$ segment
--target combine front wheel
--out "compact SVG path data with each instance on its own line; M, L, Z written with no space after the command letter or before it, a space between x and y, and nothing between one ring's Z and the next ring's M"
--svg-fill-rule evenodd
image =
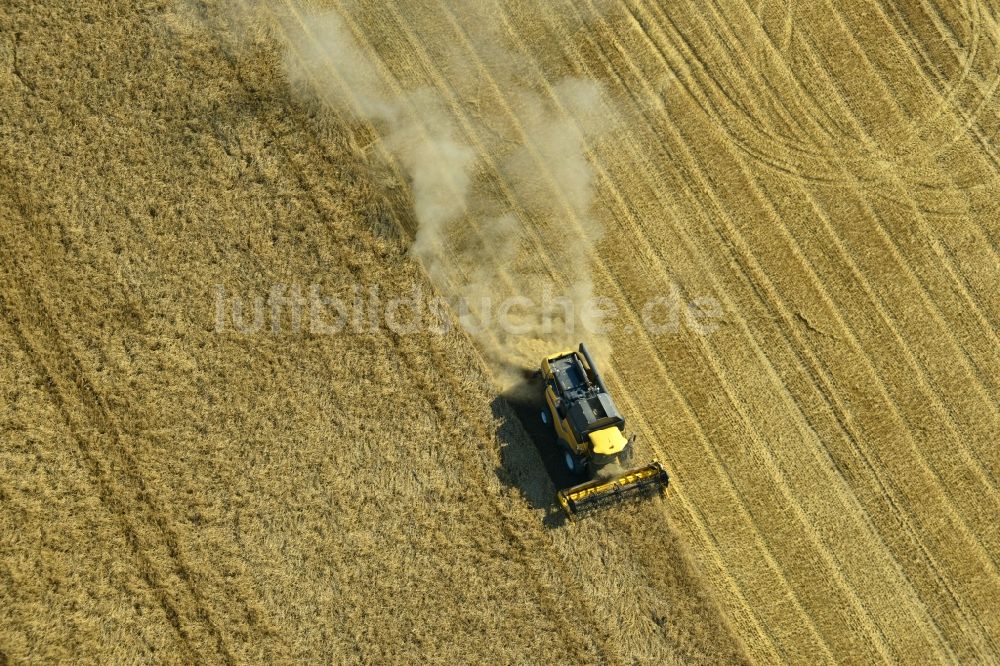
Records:
M569 471L575 475L582 476L586 471L587 466L586 461L577 456L568 449L564 449L564 461Z

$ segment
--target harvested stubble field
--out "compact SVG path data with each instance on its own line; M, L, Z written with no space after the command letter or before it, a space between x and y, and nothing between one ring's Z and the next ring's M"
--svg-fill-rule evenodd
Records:
M654 2L642 0L481 3L327 0L321 4L84 1L4 3L0 22L0 662L666 663L1000 661L998 474L1000 343L998 23L987 2ZM277 285L314 285L349 299L355 285L378 285L386 301L419 285L426 293L509 296L537 280L527 265L566 290L577 284L613 300L621 319L601 343L605 371L646 457L656 456L673 472L667 499L623 507L571 526L548 521L553 488L534 444L501 392L507 368L549 350L541 337L520 341L462 332L402 334L377 325L318 335L285 318L254 333L216 329L218 286L248 302ZM723 314L715 331L639 327L643 304L670 289L685 302L713 298ZM470 171L443 177L448 188L426 192L429 170L412 146L446 147ZM435 197L464 196L465 206L446 215ZM616 121L596 126L591 101Z

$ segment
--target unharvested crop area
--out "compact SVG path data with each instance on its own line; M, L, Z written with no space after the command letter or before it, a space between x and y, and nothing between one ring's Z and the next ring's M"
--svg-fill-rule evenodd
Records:
M999 660L1000 299L998 23L990 3L583 0L323 2L85 1L0 4L0 662L684 663L991 662ZM504 391L516 369L578 334L398 333L380 325L318 335L283 314L253 334L216 326L218 286L249 303L281 284L351 297L355 285L378 286L384 300L420 289L450 296L510 296L544 282L573 295L611 298L620 316L595 346L644 457L658 457L673 474L666 499L622 507L570 526L551 519L552 480ZM686 303L713 298L723 314L714 332L640 326L644 303L669 291Z

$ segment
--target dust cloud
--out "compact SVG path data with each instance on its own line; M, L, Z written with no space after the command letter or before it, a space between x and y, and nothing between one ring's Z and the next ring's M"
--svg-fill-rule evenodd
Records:
M342 5L336 10L256 4L251 22L265 15L282 50L284 70L294 90L341 112L368 122L375 128L385 151L394 159L409 182L417 228L409 253L423 264L436 290L453 304L453 311L493 364L497 379L504 384L524 367L533 366L541 355L571 346L584 339L600 353L607 350L605 337L583 317L594 294L590 255L604 231L594 210L595 176L587 148L614 128L616 113L599 82L575 77L545 77L552 84L536 90L519 83L525 69L537 67L498 25L496 2L470 3L449 0L441 4L439 26L451 21L466 37L458 40L446 30L416 35L432 52L444 79L441 85L409 87L397 78L365 37L354 32L356 7Z

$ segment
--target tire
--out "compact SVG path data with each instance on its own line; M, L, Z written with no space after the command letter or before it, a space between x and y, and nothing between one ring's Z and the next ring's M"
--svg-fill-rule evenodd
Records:
M576 455L567 448L563 448L564 458L564 462L569 472L576 476L582 476L586 473L587 467L586 461Z

